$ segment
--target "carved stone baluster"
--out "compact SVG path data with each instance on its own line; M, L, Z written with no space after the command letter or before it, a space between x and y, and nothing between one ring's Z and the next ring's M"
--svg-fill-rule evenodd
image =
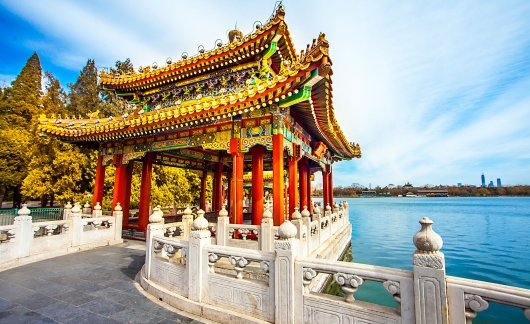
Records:
M310 292L309 286L312 281L317 274L316 271L310 268L304 268L303 271L303 279L304 293L306 293L306 294Z
M37 232L40 230L40 226L33 226L32 229L34 233L34 238L35 236L36 234L37 236Z
M245 240L246 240L247 234L248 236L249 230L247 229L240 229L239 231L242 235L242 239Z
M357 291L358 287L364 283L364 280L360 277L356 275L341 273L335 273L333 277L335 281L339 284L346 295L346 301L352 303L355 301L354 294Z
M168 236L168 237L172 237L176 229L175 227L168 227L166 228L166 232Z
M234 232L235 232L234 228L229 228L228 233L228 237L232 239L234 238Z
M169 258L169 260L167 260L171 263L174 262L174 257L177 251L176 252L175 247L169 244L164 244L164 246L163 248Z
M158 241L154 241L153 248L155 255L155 257L159 257L162 255L160 255L163 248L163 244Z
M385 281L383 284L384 288L392 295L394 299L397 303L397 307L396 309L399 315L400 313L401 315L401 301L400 288L400 284L399 282L391 281Z
M489 303L484 300L480 296L471 294L464 294L466 324L472 324L472 320L477 316L477 312L480 312L485 310L489 307Z
M526 318L526 319L530 320L530 308L525 308L527 309L523 309L523 313Z
M214 253L209 253L208 256L209 273L213 274L214 272L215 274L215 263L219 260L219 256L218 256Z
M54 231L57 227L58 226L54 224L52 225L47 225L45 228L47 232L48 237L49 236L52 236L54 232Z
M100 225L101 225L102 221L100 220L94 220L92 223L95 230L98 230Z
M270 262L268 261L261 261L260 263L260 267L264 272L269 273L270 266Z
M236 278L238 279L242 279L243 277L243 271L244 269L248 264L249 263L245 258L241 257L234 256L230 256L229 258L229 262L234 266L234 269L237 273Z
M187 252L186 248L181 248L180 253L181 251L181 263L185 265L186 264L186 260Z

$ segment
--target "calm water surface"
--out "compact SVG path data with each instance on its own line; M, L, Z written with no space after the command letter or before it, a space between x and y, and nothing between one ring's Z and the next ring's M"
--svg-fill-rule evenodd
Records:
M495 197L491 198L453 198L372 198L338 199L348 201L350 212L349 218L352 225L352 246L354 262L412 270L412 255L415 249L411 238L421 227L418 221L426 216L434 221L433 229L443 238L443 246L441 251L445 254L447 275L463 277L530 289L530 198ZM486 311L479 313L473 324L510 323L529 323L524 317L521 310L492 303ZM368 282L361 287L354 297L359 299L391 306L395 305L389 294L383 289L381 284Z

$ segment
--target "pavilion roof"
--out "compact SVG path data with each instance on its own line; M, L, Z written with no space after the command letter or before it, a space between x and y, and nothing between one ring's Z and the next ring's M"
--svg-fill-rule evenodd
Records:
M142 101L142 96L164 91L165 87L174 84L188 84L197 80L206 80L222 71L237 71L256 67L257 63L254 57L269 52L272 46L276 46L277 50L270 58L274 76L265 80L257 80L234 92L184 101L177 101L174 105L147 112L140 109L120 117L99 118L98 112L90 113L87 119L73 116L55 116L47 117L41 114L39 128L44 134L55 136L63 140L74 141L107 142L165 133L172 129L186 129L190 125L200 125L206 123L229 121L234 115L272 105L303 90L304 86L312 86L310 99L297 103L291 108L296 121L314 138L324 143L337 159L361 157L360 146L347 141L335 118L332 99L331 62L328 50L330 45L322 33L297 56L284 17L285 13L281 5L267 23L245 36L241 35L230 43L202 53L156 69L142 69L141 73L123 74L110 74L103 71L99 74L101 87L111 89L135 103Z

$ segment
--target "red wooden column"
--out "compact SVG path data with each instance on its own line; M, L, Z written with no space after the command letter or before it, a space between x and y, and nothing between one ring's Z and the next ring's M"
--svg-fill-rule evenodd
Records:
M200 207L204 212L206 205L206 189L207 171L205 170L203 170L203 174L201 180L201 188L200 203Z
M252 216L252 225L260 225L261 223L264 211L264 193L263 170L263 146L257 145L252 148Z
M123 197L122 202L120 202L123 212L123 224L124 226L128 225L129 219L130 203L131 189L131 185L132 177L134 166L134 161L129 161L129 162L126 168L125 175L125 181Z
M142 171L142 175L140 193L139 214L138 225L141 230L146 230L148 223L149 217L151 184L152 172L153 152L147 152L143 160Z
M243 224L243 171L244 155L240 149L240 138L232 138L230 141L230 151L232 155L233 164L232 171L231 206L233 221L236 224Z
M330 164L328 168L329 172L328 174L329 180L328 178L329 192L329 202L330 206L332 209L333 212L334 210L333 204L334 206L333 188L332 170L332 166Z
M299 202L298 197L298 185L297 181L298 167L298 159L295 157L289 157L288 165L289 169L289 207L289 219L291 219L292 214L297 206Z
M298 162L299 172L299 177L300 199L300 207L303 211L303 207L306 206L309 208L307 190L307 183L308 179L307 174L307 157L302 157L302 159Z
M227 188L225 192L226 196L227 207L226 208L228 212L229 210L230 221L233 222L232 197L232 188L234 187L232 183L232 172L229 172L227 176Z
M102 163L103 159L104 158L101 154L98 158L97 162L96 171L96 175L94 187L94 193L92 203L92 207L94 207L97 203L98 201L102 206L103 194L104 190L105 168Z
M217 162L217 167L214 178L213 192L214 196L214 204L212 210L216 211L221 209L222 208L223 200L223 186L222 177L223 163L221 162Z
M121 204L123 203L124 191L125 187L126 165L122 165L122 154L117 155L114 162L116 167L114 184L114 188L112 206L112 210L113 212L118 202Z
M283 135L282 133L273 135L273 215L274 225L278 226L282 224L284 219L284 176Z
M311 203L312 198L312 194L311 177L311 173L309 169L307 169L307 198L308 206L308 210L312 215L312 201Z
M329 202L329 191L328 193L329 188L329 184L328 180L329 180L327 169L327 165L322 171L323 181L323 207L325 211L325 208Z

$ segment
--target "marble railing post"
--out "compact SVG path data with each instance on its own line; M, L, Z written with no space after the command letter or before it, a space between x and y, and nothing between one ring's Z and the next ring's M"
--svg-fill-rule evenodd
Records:
M299 251L299 240L296 239L297 229L289 220L283 222L278 231L279 239L275 241L275 253L276 251L275 268L275 323L284 324L295 324L295 311L299 309L303 308L303 301L298 298L301 295L295 295L295 285L298 281L296 276L301 277L302 274L295 274L295 261ZM302 318L296 320L301 323Z
M14 218L14 224L19 226L20 231L15 239L15 240L19 242L18 246L19 250L18 255L20 257L25 257L29 256L30 252L30 248L31 242L33 238L32 221L32 217L30 215L31 211L27 208L27 204L23 204L23 206L18 212L18 216Z
M99 202L97 202L93 209L92 213L92 217L96 218L98 217L102 217L102 210L101 206Z
M118 202L114 210L113 215L115 217L113 226L114 226L115 233L114 236L114 240L121 240L122 238L122 234L123 214L123 210L119 202Z
M191 207L187 206L183 213L182 220L182 226L183 230L182 237L183 240L189 240L190 236L191 229L193 222L193 217Z
M302 220L302 216L300 212L298 207L295 207L293 213L291 217L292 221L292 224L296 227L297 231L296 237L295 238L299 240L300 244L299 245L299 254L302 258L308 255L307 248L307 241L308 231Z
M65 206L64 205L63 216L63 220L67 220L69 219L69 215L72 208L70 201L69 200Z
M145 275L148 280L150 279L151 261L154 255L153 248L154 243L153 238L155 236L164 237L164 227L162 221L163 219L162 214L158 208L154 208L153 212L149 218L149 224L147 225L146 238L146 251L145 268L144 266L145 271Z
M92 212L91 206L90 205L87 201L83 207L82 212L84 214L91 214Z
M420 231L414 235L413 242L417 249L413 255L414 289L416 324L448 324L448 314L444 255L440 250L443 244L442 238L432 230L433 221L426 217L419 221L422 227Z
M202 209L198 211L198 217L193 221L193 225L189 240L189 250L186 252L187 258L186 262L188 274L188 298L193 301L198 302L202 302L202 290L203 278L207 276L209 267L207 266L204 249L205 246L210 245L211 241L211 234L208 228L208 222L204 217L204 212Z
M225 207L225 205L223 205L221 210L219 211L219 215L217 219L216 243L216 244L220 246L225 246L227 245L228 235L228 230L229 220L228 213Z
M322 230L320 226L321 226L321 221L322 216L321 212L320 207L316 206L314 206L313 211L313 221L315 221L315 219L318 223L318 230L317 232L319 245L317 246L321 246L322 242Z
M267 205L264 212L260 229L261 231L259 238L259 245L260 243L259 249L264 252L273 252L273 247L274 237L273 228L274 224L273 223L272 213L268 205Z
M83 227L82 214L79 202L75 203L71 211L69 216L72 221L72 246L77 246L81 245L81 241L83 233Z
M301 222L304 227L305 225L306 233L306 238L299 243L304 246L305 244L305 248L306 254L303 255L305 256L309 255L312 251L310 251L310 243L309 245L310 236L311 224L310 213L306 206L305 205L301 213Z

